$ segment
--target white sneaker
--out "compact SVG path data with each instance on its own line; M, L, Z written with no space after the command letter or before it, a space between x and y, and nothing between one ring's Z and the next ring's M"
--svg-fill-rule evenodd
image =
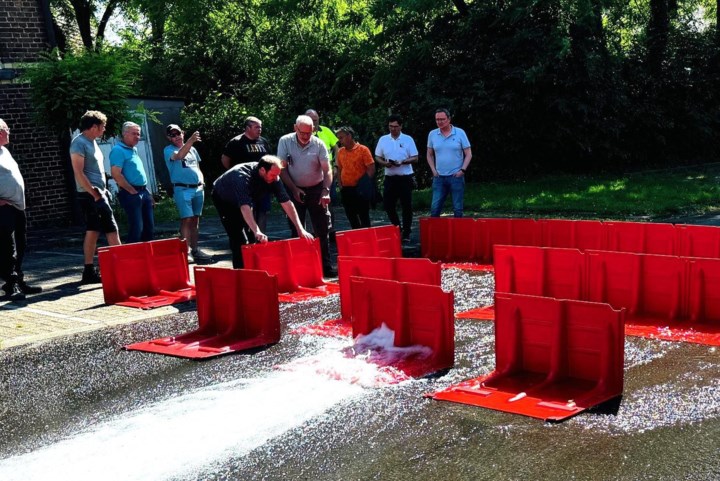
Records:
M187 256L188 264L194 264L195 262L194 255L193 257L192 253L188 252Z

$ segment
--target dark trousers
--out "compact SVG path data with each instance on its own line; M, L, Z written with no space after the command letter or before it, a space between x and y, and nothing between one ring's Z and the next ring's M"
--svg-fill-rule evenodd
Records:
M359 194L356 187L351 186L341 188L341 196L343 206L352 229L371 227L369 214L370 208L370 202Z
M320 204L323 188L322 183L315 186L301 188L305 193L305 199L303 203L297 202L293 196L292 201L297 211L301 225L305 225L306 214L309 214L311 223L313 228L313 235L318 238L320 243L323 268L327 269L332 267L329 250L329 237L328 235L331 224L331 219L330 212L328 208ZM293 224L289 222L292 237L298 237L298 233Z
M213 192L212 196L214 204L220 218L222 224L228 235L229 245L232 254L233 268L240 269L244 267L241 249L243 245L254 243L256 242L255 237L250 230L242 215L240 208L236 205L227 202L223 200Z
M402 237L409 237L413 218L412 202L413 179L412 175L385 176L383 198L384 196L384 208L392 225L400 226L400 220L397 213L396 206L398 200L400 201L402 212Z
M12 280L23 281L23 276L22 265L25 254L27 241L26 228L26 216L25 212L17 209L11 205L0 206L0 278L6 282Z

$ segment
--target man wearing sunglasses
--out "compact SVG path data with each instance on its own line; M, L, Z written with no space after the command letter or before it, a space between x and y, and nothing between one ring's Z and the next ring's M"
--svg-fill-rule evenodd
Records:
M176 124L169 124L166 129L167 137L171 144L164 148L164 157L173 187L173 197L180 216L180 236L186 240L190 248L188 262L210 263L214 260L212 256L198 247L199 223L204 203L204 177L199 165L202 159L193 144L201 140L200 133L196 131L185 142L184 131Z

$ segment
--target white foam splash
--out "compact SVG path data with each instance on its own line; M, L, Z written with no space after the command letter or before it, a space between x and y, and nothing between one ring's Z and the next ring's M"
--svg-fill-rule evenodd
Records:
M87 431L29 453L0 460L0 480L7 481L87 480L160 481L199 470L212 463L243 454L322 413L336 403L364 392L359 386L299 372L276 372L263 379L235 381L218 385L159 403L93 427Z

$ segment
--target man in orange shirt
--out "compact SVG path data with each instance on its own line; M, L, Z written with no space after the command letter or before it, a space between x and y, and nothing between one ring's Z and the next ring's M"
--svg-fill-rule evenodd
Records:
M374 159L369 149L355 141L356 133L352 128L347 126L339 128L336 133L341 147L338 152L336 165L338 169L342 203L351 226L353 229L365 227L370 227L370 220L369 216L370 202L373 192L372 178L375 173Z

